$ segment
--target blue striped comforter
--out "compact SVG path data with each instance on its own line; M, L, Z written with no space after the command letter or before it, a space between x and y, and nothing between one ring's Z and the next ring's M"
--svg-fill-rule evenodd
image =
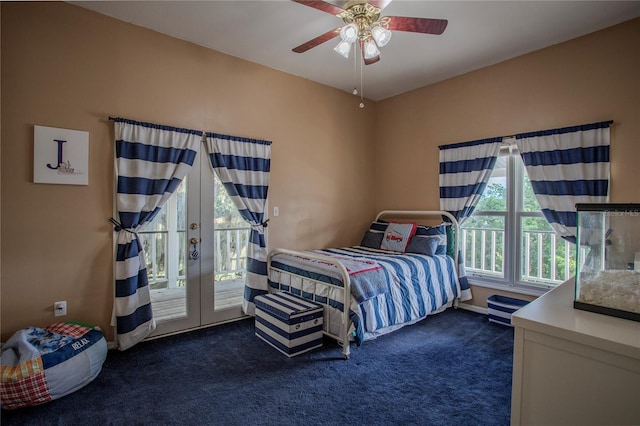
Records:
M404 325L413 323L440 309L461 295L460 287L453 259L447 255L429 256L407 253L398 253L356 246L345 248L317 250L317 253L340 258L365 259L380 266L385 280L385 288L368 298L352 298L351 309L351 317L355 328L354 333L355 341L358 345L363 341L380 335ZM342 309L342 300L336 293L316 292L316 294L303 294L303 297L312 298L321 303L327 303L338 310ZM300 275L300 264L282 255L275 255L272 261L280 270ZM313 279L328 282L327 279L335 283L335 266L327 266L326 276L319 275L317 269L313 270ZM364 278L369 271L351 277L353 289L358 287L357 280ZM270 285L276 289L280 284L270 280Z

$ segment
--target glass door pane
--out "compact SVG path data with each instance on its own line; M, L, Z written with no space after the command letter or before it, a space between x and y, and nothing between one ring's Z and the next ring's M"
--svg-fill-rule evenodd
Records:
M240 306L242 303L246 273L246 261L250 228L247 222L242 218L218 177L214 174L215 188L214 209L215 213L214 220L214 260L215 264L214 291L214 310L221 310Z
M201 321L200 308L200 261L189 254L195 249L200 253L201 249L200 244L193 246L190 242L193 237L199 243L200 239L200 163L197 159L185 178L163 207L152 223L150 231L155 232L155 237L150 234L144 238L155 238L156 254L151 253L147 254L150 282L152 275L150 266L156 258L158 274L153 272L156 282L150 286L152 308L157 327L152 336L156 336L178 332L199 326ZM162 256L158 255L161 246Z
M187 287L186 276L186 196L188 184L186 178L176 190L152 222L145 226L144 231L139 233L145 253L153 313L157 323L183 318L187 316L186 291Z

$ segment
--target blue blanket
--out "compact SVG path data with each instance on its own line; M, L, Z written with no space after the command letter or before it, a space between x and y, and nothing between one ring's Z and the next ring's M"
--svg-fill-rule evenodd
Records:
M388 281L384 269L374 260L363 258L342 256L325 252L319 253L334 258L344 265L350 277L350 286L352 295L358 303L368 300L388 291ZM312 279L329 283L339 286L344 286L340 272L334 264L320 260L301 256L294 256L286 254L277 254L272 260L272 266L282 270Z

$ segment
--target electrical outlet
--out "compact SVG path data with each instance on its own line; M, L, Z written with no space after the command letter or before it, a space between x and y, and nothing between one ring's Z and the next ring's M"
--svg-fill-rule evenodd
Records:
M65 301L59 301L54 303L54 316L63 316L67 315L67 302Z

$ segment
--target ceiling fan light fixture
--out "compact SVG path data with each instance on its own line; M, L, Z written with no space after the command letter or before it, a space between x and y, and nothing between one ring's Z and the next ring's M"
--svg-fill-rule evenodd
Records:
M378 48L375 43L371 40L369 40L364 43L364 58L366 59L370 59L374 58L380 54L380 52Z
M376 43L378 47L383 47L388 44L391 38L392 32L381 26L377 25L371 29L371 34Z
M340 36L342 40L348 43L352 43L357 39L359 31L358 26L354 23L350 23L342 28L340 31Z
M351 47L352 44L346 41L343 40L339 42L339 43L334 49L337 53L346 58L348 58L350 53Z

